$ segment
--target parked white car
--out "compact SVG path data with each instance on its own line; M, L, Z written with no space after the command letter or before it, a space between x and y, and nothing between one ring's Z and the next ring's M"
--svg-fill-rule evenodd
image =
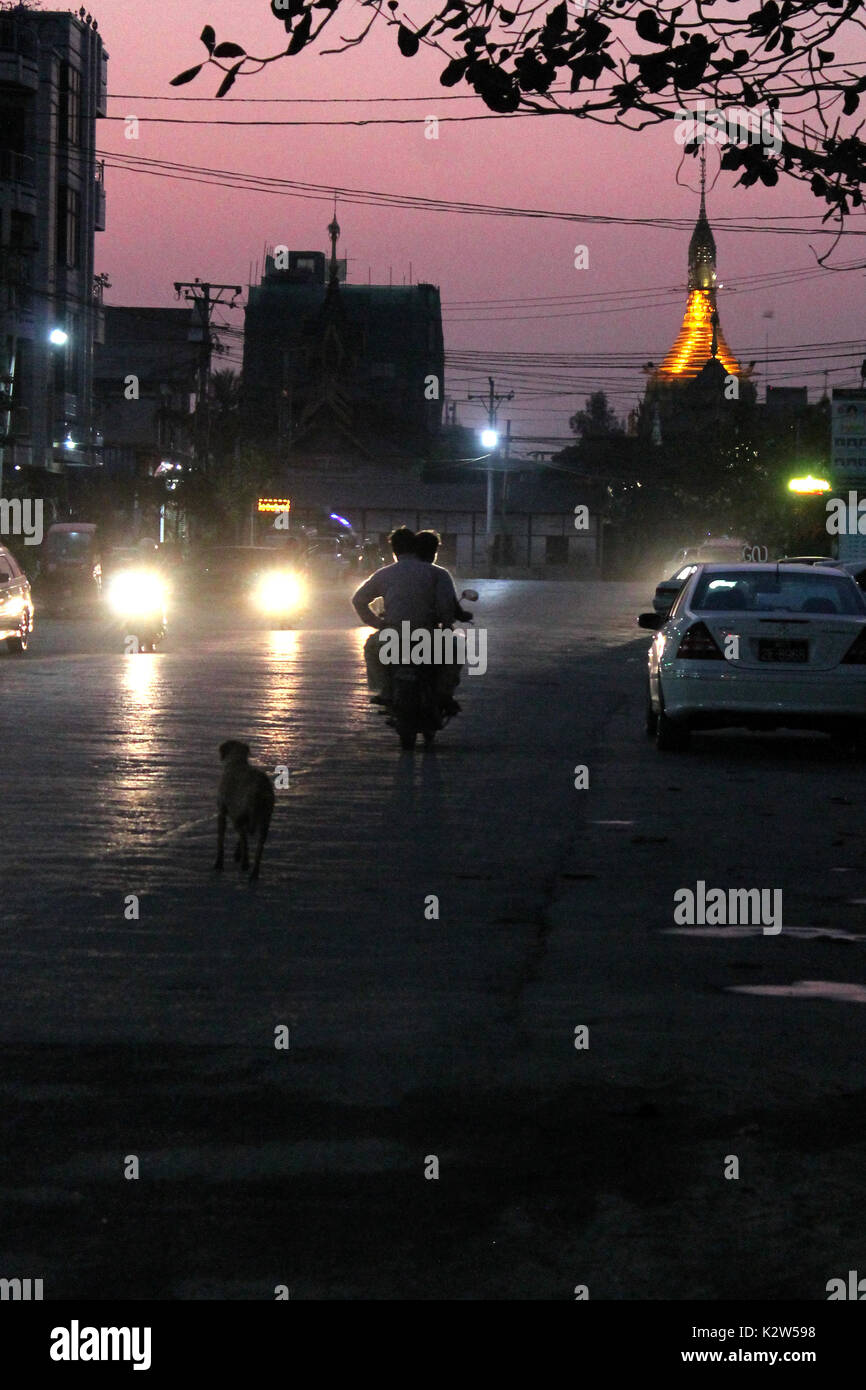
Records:
M662 750L685 747L691 730L743 725L756 730L782 727L819 729L843 739L866 735L866 600L851 575L808 565L745 564L700 565L684 584L667 619L653 612L640 615L639 625L655 631L648 658L647 729Z
M7 548L0 544L0 639L8 652L19 655L26 651L30 634L34 624L34 606L29 582L26 575Z

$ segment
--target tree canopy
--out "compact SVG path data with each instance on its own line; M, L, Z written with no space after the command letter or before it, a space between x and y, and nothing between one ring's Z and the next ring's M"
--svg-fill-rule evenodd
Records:
M565 114L637 130L666 121L680 121L677 141L693 151L706 140L725 145L721 166L739 172L737 183L775 185L782 174L807 183L826 208L825 216L842 226L846 213L861 206L866 146L860 138L859 106L866 89L865 64L845 55L866 51L862 0L692 0L676 4L661 0L560 0L553 5L530 0L434 1L420 23L398 0L270 0L270 10L289 38L285 45L266 55L251 55L240 42L218 40L212 25L200 34L207 58L174 77L173 86L185 85L211 66L223 73L216 95L223 97L238 79L307 50L338 54L360 45L377 23L392 29L398 52L410 60L424 47L440 54L442 86L468 85L494 113Z
M584 440L616 437L624 434L623 428L615 413L610 406L605 391L599 390L587 397L585 409L577 411L569 420L569 428Z

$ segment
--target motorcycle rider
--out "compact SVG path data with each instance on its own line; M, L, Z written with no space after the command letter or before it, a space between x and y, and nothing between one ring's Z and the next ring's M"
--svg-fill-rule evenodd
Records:
M442 623L453 622L456 600L450 575L420 559L415 548L415 533L404 525L395 529L389 537L395 563L380 568L355 591L351 601L360 621L376 629L366 640L364 650L371 703L389 704L391 691L391 668L382 664L379 658L381 635L384 629L400 629L402 623L408 621L412 630L431 629ZM375 601L380 612L370 607Z

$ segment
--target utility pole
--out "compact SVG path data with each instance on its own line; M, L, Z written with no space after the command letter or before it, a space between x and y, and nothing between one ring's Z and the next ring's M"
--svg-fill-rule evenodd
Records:
M767 392L769 381L769 341L770 331L768 325L765 332L765 401L768 399ZM766 320L773 320L775 316L772 308L764 311L762 317Z
M198 278L193 282L174 282L177 299L183 298L193 303L201 332L198 371L198 393L196 431L196 451L199 462L207 472L210 428L209 388L212 344L211 325L213 311L219 303L234 309L238 297L242 294L242 286L201 282ZM231 295L231 303L223 299L223 292Z
M508 464L510 457L511 435L511 419L507 419L503 451L503 456L506 466L503 476L500 503L501 523L504 534L508 491L508 481L509 477Z
M493 565L494 537L494 472L492 463L488 461L487 472L486 520L486 543L488 572L492 575ZM513 400L514 391L496 394L494 377L488 377L489 390L487 396L468 395L469 400L485 401L487 405L488 419L488 429L495 434L496 413L500 402ZM492 459L493 455L500 456L498 437L492 445L488 458Z

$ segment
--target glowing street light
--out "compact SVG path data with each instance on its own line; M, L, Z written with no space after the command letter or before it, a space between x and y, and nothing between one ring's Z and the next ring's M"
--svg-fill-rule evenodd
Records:
M49 341L56 346L64 346L68 341L69 335L63 328L55 327L49 332Z
M801 495L815 495L831 491L831 484L826 480L808 475L804 477L793 477L788 483L788 490Z
M498 441L498 435L497 431L491 428L487 428L482 431L480 435L482 446L491 450L496 448Z

